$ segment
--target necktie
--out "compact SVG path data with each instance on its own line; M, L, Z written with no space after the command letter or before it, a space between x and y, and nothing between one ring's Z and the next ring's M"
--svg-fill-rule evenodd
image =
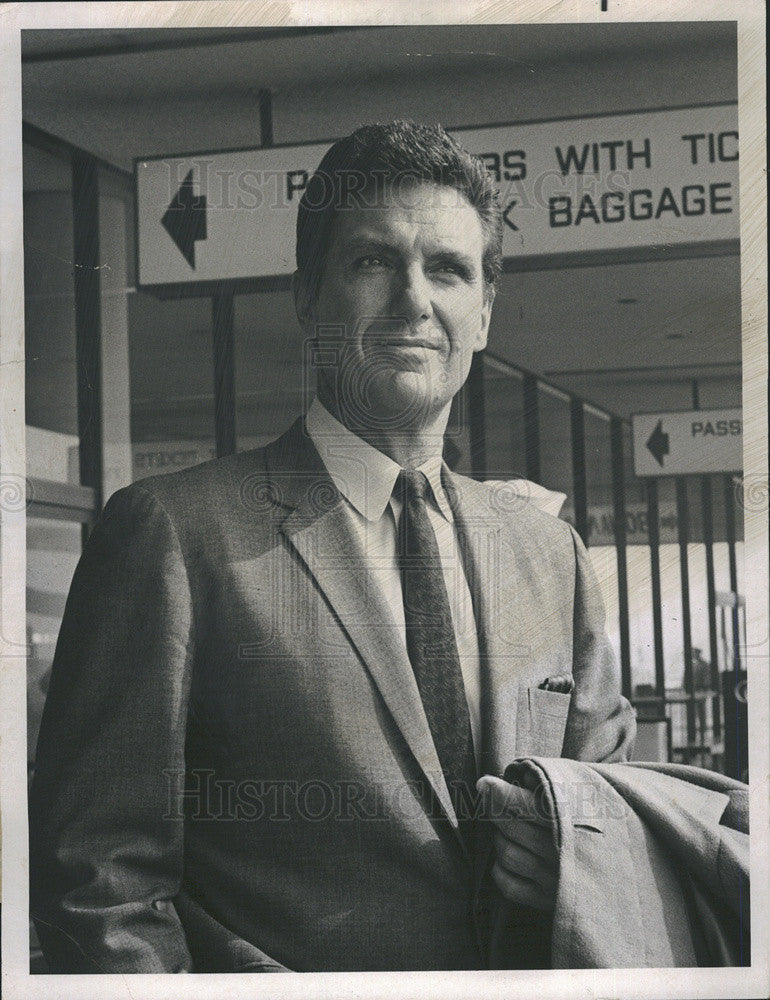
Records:
M405 616L407 649L439 759L464 835L470 832L464 820L468 819L475 800L476 771L469 714L449 602L437 541L426 508L426 497L429 487L425 474L415 470L401 470L393 493L403 502L398 527L398 551Z

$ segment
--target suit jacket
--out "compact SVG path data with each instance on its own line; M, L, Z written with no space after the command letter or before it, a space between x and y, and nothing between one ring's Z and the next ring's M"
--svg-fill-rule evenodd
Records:
M484 843L470 851L460 834L403 641L369 579L339 497L300 419L271 446L138 482L111 497L77 567L63 618L41 730L31 800L31 909L52 971L150 972L192 970L361 970L475 968L485 965ZM619 694L618 671L606 636L601 598L582 546L571 528L500 484L482 484L446 471L445 483L457 520L479 633L482 682L482 771L497 774L521 754L564 755L591 760L622 759L634 734L633 712ZM573 696L537 687L556 672L574 675Z
M506 770L505 779L520 782L523 772L533 773L551 810L559 853L559 883L553 919L551 965L555 968L645 968L750 965L750 928L748 787L737 780L692 766L637 763L594 764L567 760L534 758L516 761ZM492 964L503 965L512 958L510 928L516 928L520 917L509 903L499 903L494 914L490 948Z

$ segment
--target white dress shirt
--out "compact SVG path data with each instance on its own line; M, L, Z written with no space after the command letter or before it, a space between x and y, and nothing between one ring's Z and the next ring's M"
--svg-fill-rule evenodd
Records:
M397 525L401 504L392 494L400 468L397 463L346 428L315 397L306 416L307 430L333 482L344 499L353 532L360 542L371 577L390 608L406 649L406 631L400 573L397 562ZM469 711L475 753L478 765L481 741L479 645L470 592L463 566L452 511L441 480L442 458L440 452L419 466L430 484L430 494L426 503L427 512L435 533L448 595Z

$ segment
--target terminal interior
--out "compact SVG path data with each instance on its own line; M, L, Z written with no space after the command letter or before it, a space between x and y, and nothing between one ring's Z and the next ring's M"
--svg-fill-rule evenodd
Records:
M332 141L367 121L412 118L458 129L508 123L550 122L737 103L735 32L727 23L696 24L525 27L508 25L315 29L237 29L30 31L23 36L24 213L27 459L33 495L28 511L29 766L67 588L87 530L110 493L135 479L268 442L286 428L307 401L305 346L294 314L288 274L218 289L155 291L138 284L133 164L142 158ZM741 408L741 298L738 238L507 259L496 300L488 348L474 369L456 420L454 464L479 479L526 477L567 495L561 515L577 524L600 580L625 692L639 711L640 757L696 764L746 778L745 729L735 728L736 712L745 712L743 546L736 468L710 474L644 479L634 475L631 416L635 413ZM230 372L230 393L215 389L220 371Z

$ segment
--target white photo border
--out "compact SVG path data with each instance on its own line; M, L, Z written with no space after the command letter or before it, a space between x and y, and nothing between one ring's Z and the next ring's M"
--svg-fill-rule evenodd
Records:
M27 28L158 28L480 23L560 23L735 20L738 30L743 387L745 482L757 502L744 506L748 661L752 694L749 704L752 844L751 871L756 890L752 902L752 966L744 969L478 971L453 973L310 973L255 980L246 975L129 976L29 975L26 740L25 511L0 509L0 815L2 819L2 989L8 1000L120 998L236 998L245 997L352 1000L380 997L450 1000L463 997L547 998L677 998L766 997L770 991L768 920L762 888L769 884L768 845L770 786L768 656L768 539L765 10L761 0L637 0L608 0L606 12L600 0L449 0L397 0L370 5L352 0L277 0L266 2L15 3L0 8L0 134L2 138L2 180L0 198L0 490L13 489L25 481L21 92L20 30Z

